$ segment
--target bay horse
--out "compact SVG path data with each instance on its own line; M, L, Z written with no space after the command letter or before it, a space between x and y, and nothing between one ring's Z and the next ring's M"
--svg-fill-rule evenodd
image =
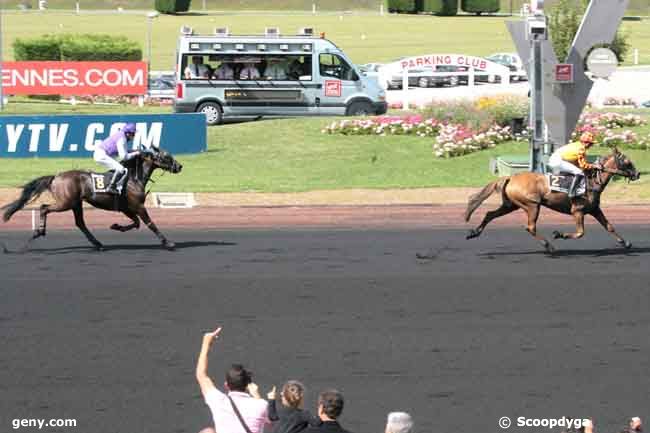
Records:
M109 228L122 232L140 228L140 220L155 233L165 248L172 250L175 246L158 229L149 216L145 205L146 193L145 188L155 170L160 169L173 173L179 173L183 167L167 152L153 147L142 152L123 164L128 170L128 177L124 185L122 193L118 195L112 193L95 191L92 177L93 173L89 171L74 170L37 178L26 184L17 200L4 206L3 221L7 221L18 211L37 198L45 191L50 191L54 204L41 204L40 209L39 226L34 232L28 243L37 238L46 235L47 214L55 212L73 211L76 225L84 234L90 243L99 251L103 251L103 246L88 229L84 220L82 203L86 202L97 208L110 211L122 212L133 222L129 225L114 224Z
M554 253L554 246L537 232L536 226L541 206L544 206L560 213L573 215L576 225L576 233L553 232L553 239L578 239L584 236L584 216L588 214L592 216L617 240L618 244L626 248L631 248L631 243L624 240L615 230L605 216L600 206L600 196L612 178L617 175L623 176L631 180L638 180L640 175L632 162L615 148L612 153L599 159L602 169L590 170L586 178L587 190L584 196L571 199L567 193L551 191L545 174L526 172L504 177L490 183L479 192L470 197L464 217L467 223L475 210L490 196L496 192L501 194L502 203L499 208L488 212L480 224L469 232L466 239L479 237L490 221L522 208L527 213L528 221L526 229L533 237L542 243L548 253Z

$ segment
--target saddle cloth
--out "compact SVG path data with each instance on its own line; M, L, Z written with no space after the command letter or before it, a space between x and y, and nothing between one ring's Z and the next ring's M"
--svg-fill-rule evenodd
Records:
M574 174L546 174L548 184L551 191L562 192L568 194L572 183L574 178ZM577 186L576 195L581 195L585 194L586 190L586 186L585 177L583 176L581 180L579 185Z
M108 188L113 177L114 171L113 170L103 173L91 173L92 183L93 189L93 193L107 193ZM120 195L122 192L122 185L118 184L116 189Z

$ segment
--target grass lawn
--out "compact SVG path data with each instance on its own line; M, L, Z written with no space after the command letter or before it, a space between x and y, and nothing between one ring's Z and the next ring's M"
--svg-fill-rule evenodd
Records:
M342 118L297 118L231 124L208 128L209 152L199 155L178 156L185 168L180 175L156 175L155 191L230 192L256 191L265 192L287 192L332 189L371 188L375 189L464 186L480 186L494 179L488 168L490 158L498 155L527 153L527 143L504 143L493 149L451 159L439 159L434 157L431 150L432 139L406 136L389 136L385 137L329 135L321 133L321 129L330 122ZM0 159L0 187L13 187L21 185L35 177L75 168L101 169L90 159L46 159ZM10 104L7 108L12 112L37 114L56 111L57 104ZM626 151L643 173L650 173L650 151ZM644 176L632 186L640 198L650 198L650 176ZM128 111L141 112L137 107L85 107L84 112L123 113ZM640 133L650 134L650 125L635 129ZM149 108L151 112L165 112L166 108Z
M313 26L342 48L355 63L386 62L404 56L434 53L456 53L483 56L500 51L514 51L514 47L505 25L506 17L476 17L472 16L442 17L407 15L343 15L342 19L337 15L294 15L253 14L239 15L214 13L209 15L161 16L154 21L152 29L152 70L173 70L175 62L174 56L180 25L189 24L199 33L210 35L215 27L228 26L234 34L261 34L266 26L279 26L283 33L290 34L305 26ZM141 43L145 48L147 36L147 26L145 13L138 15L102 14L75 14L51 11L41 12L29 12L5 11L3 21L3 44L4 60L13 59L12 41L20 37L24 38L50 33L112 33L118 27L121 34ZM636 22L625 21L622 26L628 34L631 47L640 49L640 63L650 64L650 28L646 21ZM633 59L630 52L628 63Z

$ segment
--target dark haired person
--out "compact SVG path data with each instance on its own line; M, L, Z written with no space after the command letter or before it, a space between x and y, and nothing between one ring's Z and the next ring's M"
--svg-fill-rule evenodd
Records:
M226 393L221 392L214 384L207 373L208 365L208 353L214 341L216 341L221 331L220 327L214 331L204 334L201 348L196 367L196 377L205 401L212 413L215 428L206 428L200 433L213 433L217 431L221 433L262 433L265 425L268 421L267 412L267 402L259 397L257 387L252 381L252 373L239 364L234 364L226 373L224 386Z
M318 401L318 415L322 423L318 426L311 426L304 431L304 433L350 433L341 427L337 420L340 416L343 410L344 402L342 394L335 390L328 390L320 393Z
M303 431L311 425L320 425L320 419L316 418L308 411L304 409L304 395L305 389L303 384L295 380L290 380L284 384L280 393L280 403L276 403L276 397L275 386L267 396L269 400L268 413L269 420L273 422L271 433L298 433Z

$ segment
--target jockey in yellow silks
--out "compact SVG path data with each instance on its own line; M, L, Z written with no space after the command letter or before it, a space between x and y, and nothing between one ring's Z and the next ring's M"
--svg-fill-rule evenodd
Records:
M584 179L584 170L599 168L601 166L588 163L586 159L587 150L594 144L594 135L590 132L585 132L581 134L579 141L570 143L555 150L549 159L548 166L554 171L561 173L567 173L575 175L574 179L569 192L569 196L573 197L582 180Z

